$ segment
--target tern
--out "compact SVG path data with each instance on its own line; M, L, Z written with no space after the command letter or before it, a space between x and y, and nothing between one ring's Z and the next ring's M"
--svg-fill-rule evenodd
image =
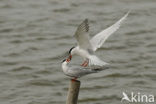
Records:
M81 77L92 73L96 73L103 70L108 69L108 66L95 68L96 67L91 68L91 67L75 66L70 66L68 65L70 61L69 57L68 59L63 60L62 65L62 69L65 75L70 76L68 77L72 77L73 80L77 80L76 79Z
M74 37L76 38L77 42L77 46L73 47L69 50L69 58L72 58L72 55L76 54L84 58L85 62L81 65L85 67L88 65L89 62L89 65L99 66L103 66L107 64L107 63L98 58L94 53L97 49L101 47L102 45L110 35L114 33L118 28L119 30L119 28L121 24L126 18L128 15L130 11L128 11L123 17L114 24L106 29L102 31L101 32L94 36L90 39L89 36L89 26L88 19L85 19L78 27L75 33Z

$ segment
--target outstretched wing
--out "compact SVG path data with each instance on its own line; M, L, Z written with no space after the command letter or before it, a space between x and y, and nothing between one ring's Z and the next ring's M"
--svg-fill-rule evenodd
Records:
M108 37L112 34L120 27L121 23L125 20L128 15L130 11L124 15L121 19L111 26L104 30L99 33L92 38L91 41L90 40L93 50L94 51L95 51L102 46L102 45Z
M76 31L75 35L74 35L80 48L87 49L92 49L92 48L89 37L89 26L88 19L85 19L79 26Z

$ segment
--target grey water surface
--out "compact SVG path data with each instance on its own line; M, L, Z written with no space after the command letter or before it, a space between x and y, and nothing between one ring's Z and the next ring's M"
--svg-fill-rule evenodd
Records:
M129 94L132 92L136 93L140 92L142 94L152 94L156 96L156 0L0 0L0 104L65 104L67 92L69 84L69 78L62 73L61 66L61 62L65 57L68 50L77 43L73 36L78 25L86 18L88 18L90 23L90 34L92 36L111 25L121 18L127 11L131 9L131 12L127 19L118 31L108 38L105 44L96 53L101 59L109 63L110 63L110 69L99 73L90 75L80 78L81 82L81 87L79 97L79 104L125 104L121 102L122 92ZM77 58L72 61L73 63L80 64L83 62ZM144 102L140 104L146 103Z

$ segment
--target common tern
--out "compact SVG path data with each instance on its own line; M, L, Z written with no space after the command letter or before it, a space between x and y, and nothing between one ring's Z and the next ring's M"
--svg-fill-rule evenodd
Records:
M118 28L119 30L119 28L121 24L126 18L128 15L130 11L128 12L119 20L114 24L106 29L102 31L90 39L89 38L89 26L88 19L85 19L78 27L76 31L75 35L74 35L77 41L77 45L76 47L72 47L69 51L69 58L72 58L72 55L76 54L84 58L85 62L81 65L85 67L88 65L89 62L89 65L99 66L103 66L107 64L107 63L98 58L94 53L97 49L101 47L102 45L110 35L114 33Z
M92 73L96 73L103 70L108 69L108 66L95 68L93 67L94 68L89 67L75 66L70 66L68 65L70 61L69 57L68 59L63 60L62 65L62 69L65 75L72 77L73 80L77 80L76 79L81 77Z

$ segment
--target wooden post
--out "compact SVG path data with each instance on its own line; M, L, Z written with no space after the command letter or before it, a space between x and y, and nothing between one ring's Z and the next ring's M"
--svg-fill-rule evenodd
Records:
M76 80L71 80L70 82L70 86L69 86L67 99L66 104L77 104L78 97L79 93L80 83L80 81Z

